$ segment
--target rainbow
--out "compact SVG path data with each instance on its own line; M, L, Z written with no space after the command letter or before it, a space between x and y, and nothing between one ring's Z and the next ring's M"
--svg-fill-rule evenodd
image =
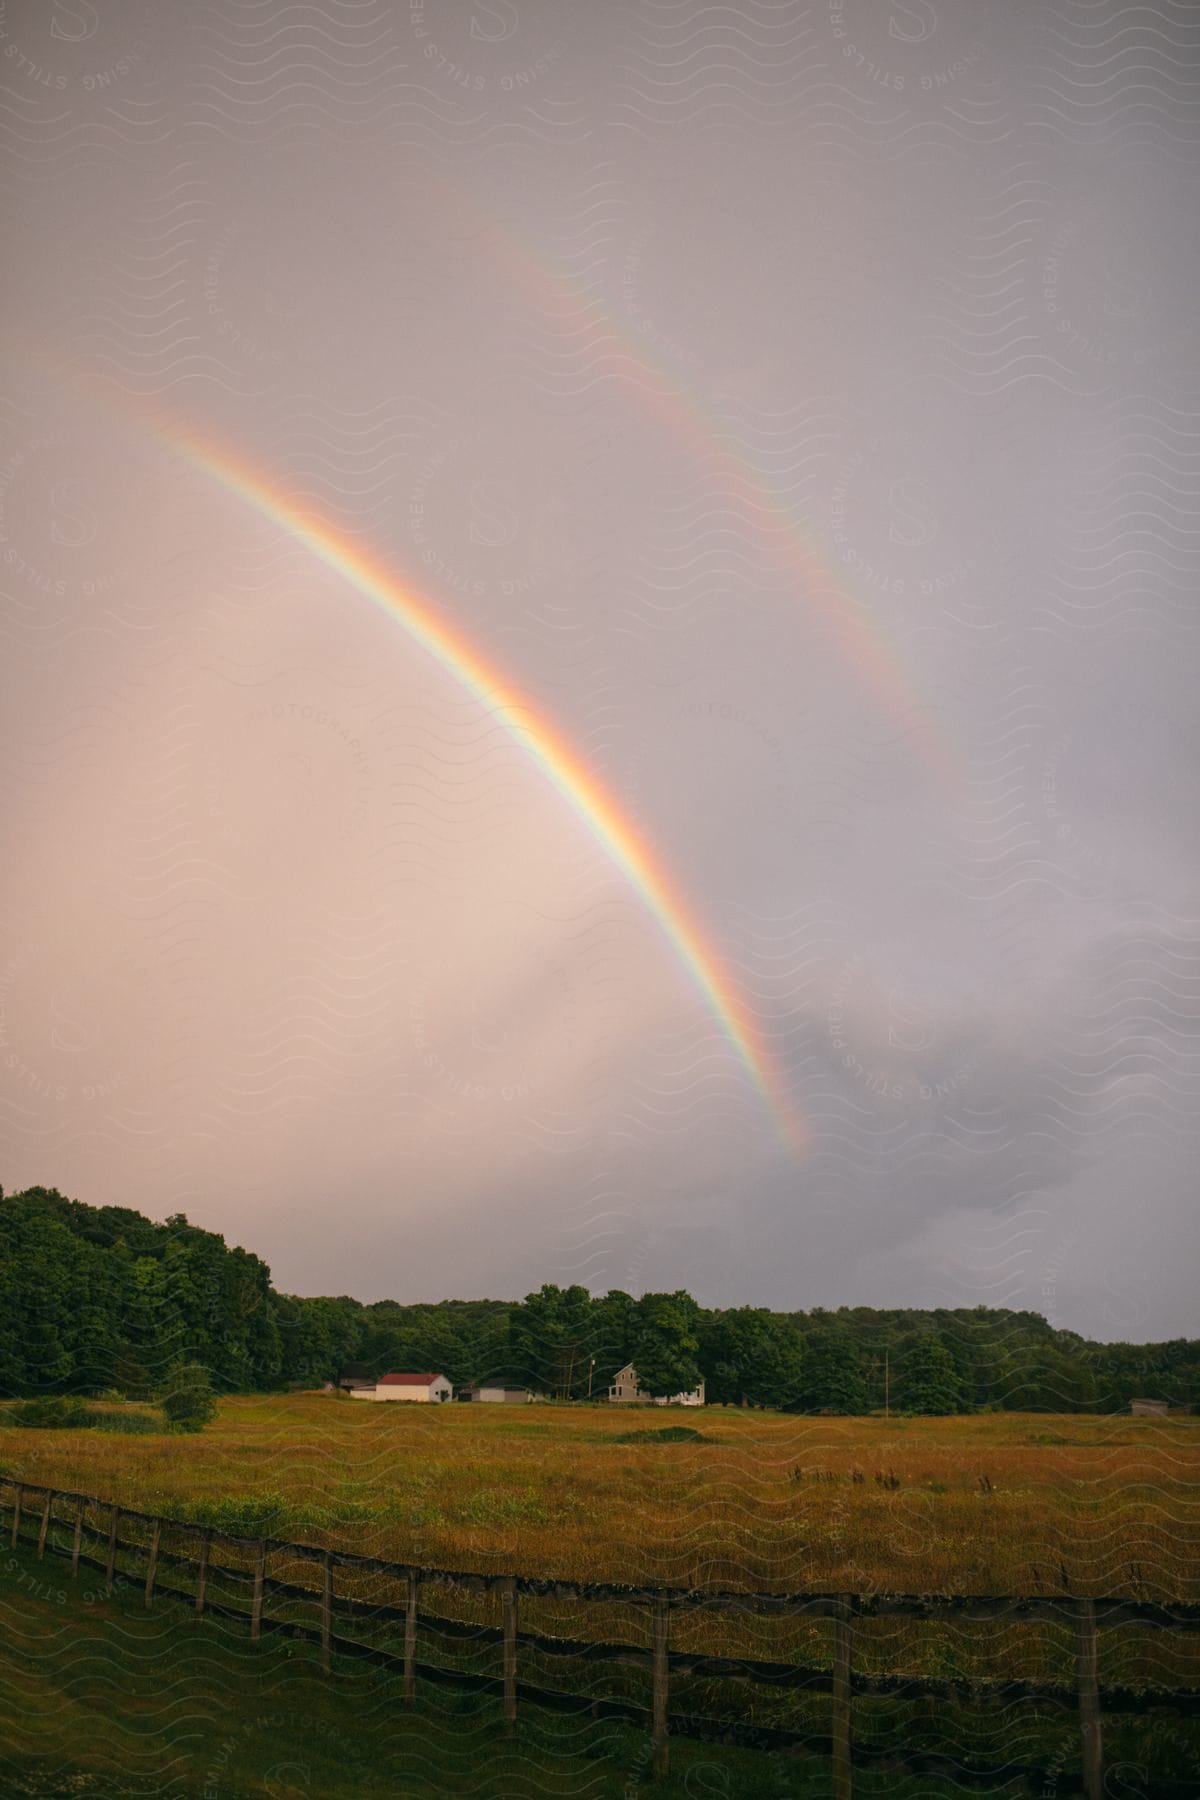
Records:
M493 214L484 215L468 192L441 176L438 189L492 241L494 259L535 308L543 312L566 306L617 339L616 349L594 340L588 347L593 356L606 359L611 372L631 380L640 401L692 459L706 465L764 533L777 540L786 553L791 577L807 603L820 611L842 653L875 706L898 724L924 762L946 787L957 792L963 783L960 761L942 730L930 721L926 705L906 667L868 607L847 586L796 519L789 504L729 438L721 424L662 353L650 356L646 339L577 275Z
M171 433L170 444L192 464L290 536L358 592L399 623L432 658L481 701L541 769L645 901L763 1097L783 1142L793 1153L804 1149L807 1136L789 1100L761 1031L660 858L558 730L544 715L539 715L496 665L482 655L462 631L449 626L423 597L357 546L349 535L296 503L284 490L226 451L191 435Z

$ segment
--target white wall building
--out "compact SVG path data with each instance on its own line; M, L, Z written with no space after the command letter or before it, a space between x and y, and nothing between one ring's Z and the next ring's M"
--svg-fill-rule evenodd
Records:
M695 1390L670 1396L654 1396L640 1388L634 1364L630 1363L617 1372L608 1391L608 1400L617 1403L635 1403L660 1405L703 1406L705 1402L705 1383L703 1378Z
M459 1399L471 1402L482 1402L520 1404L528 1403L532 1399L532 1395L528 1389L509 1384L497 1383L486 1383L467 1387L460 1391Z
M354 1388L349 1390L352 1398L373 1401L406 1401L422 1403L450 1401L453 1397L453 1387L442 1373L388 1373L379 1378L373 1387Z

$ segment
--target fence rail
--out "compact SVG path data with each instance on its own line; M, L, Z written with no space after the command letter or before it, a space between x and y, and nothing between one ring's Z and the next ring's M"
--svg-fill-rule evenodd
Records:
M1098 1683L1098 1631L1125 1623L1178 1632L1200 1631L1200 1605L1094 1598L736 1593L573 1582L403 1564L271 1538L249 1538L212 1527L129 1509L107 1499L0 1477L0 1508L11 1506L11 1546L28 1545L36 1529L36 1553L69 1556L73 1579L82 1565L101 1571L110 1592L119 1574L117 1555L145 1560L144 1599L148 1607L159 1596L185 1602L199 1620L207 1614L248 1625L250 1638L280 1631L318 1646L322 1671L330 1675L335 1654L399 1669L406 1700L414 1697L416 1679L502 1697L506 1731L515 1728L519 1701L634 1724L650 1731L655 1775L668 1773L671 1734L820 1756L831 1761L834 1800L852 1800L854 1768L945 1777L963 1787L1011 1790L1019 1785L1103 1800L1102 1715L1157 1711L1200 1717L1200 1691L1155 1689L1151 1695ZM1081 1775L1031 1768L970 1769L936 1753L897 1754L854 1744L851 1726L853 1697L936 1698L984 1708L1030 1701L1079 1713ZM954 1622L1054 1623L1074 1629L1077 1677L1073 1686L1023 1681L987 1682L869 1674L853 1669L854 1624L881 1617ZM830 1668L695 1653L670 1648L671 1616L696 1611L830 1620L833 1626ZM668 1711L671 1675L759 1684L831 1695L830 1733L823 1735ZM546 1636L519 1627L522 1596L638 1607L648 1612L648 1646ZM650 1674L650 1705L546 1689L518 1679L519 1651L635 1667ZM501 1649L500 1674L486 1674L418 1661L418 1631L430 1636ZM421 1586L500 1597L501 1626L473 1625L422 1609ZM337 1570L383 1576L405 1586L404 1607L375 1605L335 1591ZM338 1618L403 1626L403 1655L335 1633ZM277 1580L266 1572L271 1556L318 1565L319 1586ZM319 1622L312 1627L267 1614L267 1599L315 1604ZM211 1597L213 1580L249 1589L249 1609ZM234 1545L251 1559L248 1569L213 1561L213 1544ZM193 1536L198 1555L189 1556L163 1546L163 1530ZM148 1543L121 1536L123 1520L148 1527ZM1191 1789L1159 1782L1161 1800L1181 1800ZM191 1587L161 1581L158 1571L181 1572ZM70 1526L70 1538L60 1543L50 1536L51 1523ZM87 1522L88 1509L109 1514L106 1529ZM69 1518L54 1518L55 1503L70 1509ZM84 1541L104 1548L102 1557L84 1550Z

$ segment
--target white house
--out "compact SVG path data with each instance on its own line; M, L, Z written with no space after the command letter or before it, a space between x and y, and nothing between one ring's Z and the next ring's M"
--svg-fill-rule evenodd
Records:
M705 1402L705 1383L703 1378L694 1390L670 1396L654 1396L640 1388L634 1364L629 1363L616 1373L614 1380L608 1391L608 1401L619 1403L635 1403L660 1405L703 1406Z
M389 1373L380 1377L373 1386L349 1389L351 1398L373 1401L406 1401L422 1403L450 1401L453 1397L453 1387L442 1373Z

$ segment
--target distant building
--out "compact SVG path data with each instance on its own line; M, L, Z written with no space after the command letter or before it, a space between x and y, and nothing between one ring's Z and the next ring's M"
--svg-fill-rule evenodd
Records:
M459 1391L458 1397L460 1401L524 1404L532 1400L533 1396L528 1388L502 1383L485 1383L468 1386Z
M665 1405L700 1406L705 1405L705 1383L703 1378L694 1390L669 1396L655 1396L641 1389L634 1365L630 1362L617 1372L608 1391L609 1402Z
M337 1386L340 1390L349 1391L360 1388L374 1388L375 1378L368 1366L362 1363L348 1363L343 1368L338 1379Z
M1133 1398L1130 1403L1130 1412L1136 1416L1167 1416L1169 1412L1169 1403L1164 1400L1145 1398Z
M351 1397L372 1401L405 1401L423 1403L450 1401L453 1397L453 1387L442 1373L387 1373L370 1386L350 1388Z

